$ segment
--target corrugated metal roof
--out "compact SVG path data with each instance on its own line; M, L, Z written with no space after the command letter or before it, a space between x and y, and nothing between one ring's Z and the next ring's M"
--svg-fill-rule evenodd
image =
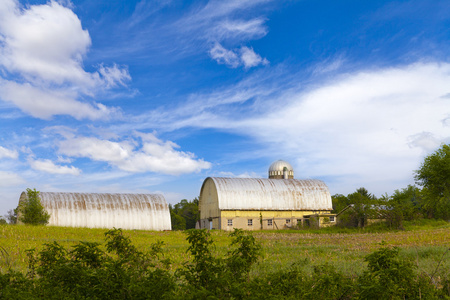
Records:
M41 203L50 215L49 225L60 226L97 228L112 228L154 230L171 230L171 223L168 205L163 196L158 194L134 194L80 193L64 193L40 192Z
M219 209L224 210L332 210L332 203L330 193L328 188L324 182L319 180L274 179L242 178L231 178L209 177L214 181L218 193Z

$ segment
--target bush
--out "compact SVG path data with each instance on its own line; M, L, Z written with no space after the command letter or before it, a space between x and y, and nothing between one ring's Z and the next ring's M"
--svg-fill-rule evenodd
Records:
M429 299L435 296L436 290L429 280L431 279L423 274L417 274L415 265L410 261L398 258L399 248L395 247L391 248L383 247L365 257L365 261L368 262L367 270L358 278L358 298L363 299Z
M193 257L193 262L185 264L184 268L176 272L186 281L184 298L205 298L209 297L228 298L242 298L247 291L246 286L251 266L259 259L261 246L257 244L255 239L251 234L245 233L240 229L236 229L230 235L232 238L231 246L235 248L230 250L225 258L217 258L212 255L213 242L209 231L205 230L190 230L186 231L190 245L188 250Z
M164 299L169 297L175 288L175 278L165 269L159 268L157 263L158 259L156 253L149 254L138 251L128 238L124 237L121 230L114 229L106 232L106 252L101 250L98 243L80 242L68 251L56 242L45 244L45 248L37 254L34 250L29 251L29 268L28 277L35 282L35 292L38 298L47 299Z

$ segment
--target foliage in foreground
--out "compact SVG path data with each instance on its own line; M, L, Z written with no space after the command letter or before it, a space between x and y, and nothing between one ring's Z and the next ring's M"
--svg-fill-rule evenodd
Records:
M248 276L252 266L260 259L261 248L252 235L241 230L237 230L230 234L232 239L229 251L222 257L215 257L214 252L214 243L208 230L190 230L186 232L192 260L175 270L168 259L164 258L162 241L152 244L148 252L140 252L121 231L114 229L105 233L105 251L98 243L80 242L68 250L55 242L47 244L39 253L34 250L28 250L29 265L27 275L12 270L0 275L0 299L176 299L314 299L450 299L450 279L449 275L437 279L436 272L430 275L419 272L412 261L398 257L399 249L384 246L365 257L368 266L361 276L348 276L337 271L331 264L314 265L312 275L304 271L306 261L295 264L286 270L263 274L255 279Z

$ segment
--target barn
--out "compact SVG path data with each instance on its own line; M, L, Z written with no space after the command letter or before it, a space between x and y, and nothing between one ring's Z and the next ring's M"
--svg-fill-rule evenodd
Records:
M119 194L97 193L69 193L47 192L40 192L41 203L50 215L50 217L48 225L71 227L106 228L114 228L148 230L171 230L171 222L168 204L163 196L158 194ZM27 192L22 192L19 202L24 201L28 197Z
M201 188L199 202L200 219L199 224L200 228L231 230L238 228L248 230L273 229L280 229L294 227L301 224L319 227L333 225L335 221L335 215L331 214L332 208L331 196L328 188L323 181L311 179L303 180L294 179L294 172L292 166L287 162L280 160L275 162L269 167L269 179L255 178L233 178L209 177L205 179Z

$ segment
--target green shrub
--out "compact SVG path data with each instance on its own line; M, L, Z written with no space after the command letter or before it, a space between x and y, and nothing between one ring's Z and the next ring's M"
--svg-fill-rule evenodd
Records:
M187 230L187 239L190 244L188 251L193 257L192 263L186 263L182 269L178 270L177 274L183 277L186 282L183 293L183 298L198 298L217 297L222 299L231 298L243 298L247 290L246 285L251 267L258 259L260 255L260 246L252 235L237 229L229 235L233 238L230 247L232 247L225 258L217 258L212 255L213 242L209 231L205 230Z
M50 216L44 208L41 203L39 193L36 189L30 190L32 189L27 188L27 197L24 201L20 203L18 209L19 221L25 224L36 225L44 225L48 223Z
M300 264L295 264L286 270L281 270L273 273L267 274L261 278L257 278L253 279L249 286L250 294L251 298L286 299L350 299L354 292L354 287L353 280L341 273L336 271L334 266L326 264L314 266L313 274L309 275L302 270L306 262Z
M33 250L29 251L29 268L28 277L36 284L35 293L38 298L45 299L159 299L168 298L175 289L175 279L167 270L158 268L155 256L138 251L128 238L124 237L121 230L114 229L106 232L106 252L100 249L98 243L80 242L68 251L56 242L45 245L44 249L37 253Z
M366 256L365 260L368 264L367 269L358 279L358 298L363 299L429 299L435 296L436 291L430 281L430 278L422 274L416 272L416 266L410 261L398 258L399 248L395 247L391 248L387 247L383 247L378 250Z

